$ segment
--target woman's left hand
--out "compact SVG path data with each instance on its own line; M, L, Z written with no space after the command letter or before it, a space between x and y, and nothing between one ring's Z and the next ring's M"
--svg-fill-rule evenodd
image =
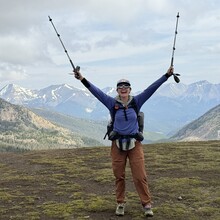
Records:
M172 67L171 65L167 71L167 75L169 76L173 75L174 71L173 65Z

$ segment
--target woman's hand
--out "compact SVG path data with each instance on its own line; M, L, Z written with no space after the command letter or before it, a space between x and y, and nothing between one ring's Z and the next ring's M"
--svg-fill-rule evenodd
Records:
M171 65L167 71L167 75L169 76L173 75L174 71L173 65L172 67Z
M80 72L80 68L78 65L73 72L74 72L74 75L76 79L81 80L84 78Z

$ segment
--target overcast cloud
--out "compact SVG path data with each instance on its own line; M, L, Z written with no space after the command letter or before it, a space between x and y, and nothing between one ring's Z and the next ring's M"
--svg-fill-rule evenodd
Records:
M28 0L10 0L6 1L0 0L0 89L11 82L30 89L40 89L50 85L67 83L77 87L83 86L68 73L73 70L48 18L49 14L63 41L74 64L79 65L84 76L98 86L102 88L109 86L115 86L116 81L122 77L131 80L134 91L143 89L166 72L170 64L173 43L177 11L180 15L174 62L175 71L181 73L181 82L185 84L193 83L202 80L206 80L212 83L220 83L219 57L220 51L220 1L216 0L126 0L40 0L36 1ZM168 81L173 82L173 78Z

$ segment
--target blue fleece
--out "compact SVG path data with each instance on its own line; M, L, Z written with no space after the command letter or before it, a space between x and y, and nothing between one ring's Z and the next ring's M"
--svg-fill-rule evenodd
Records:
M134 109L133 108L129 108L125 110L126 111L127 117L128 120L125 120L124 112L124 109L120 109L116 111L115 118L114 126L113 130L117 132L122 135L130 135L135 134L138 132L138 128L137 115ZM133 97L135 100L138 110L140 110L142 106L152 95L166 80L167 82L167 77L168 76L164 75L163 76L153 83L142 92L139 94ZM90 82L88 82L89 86L87 87L92 94L102 103L107 107L110 112L111 116L115 105L115 98L112 97L106 94Z

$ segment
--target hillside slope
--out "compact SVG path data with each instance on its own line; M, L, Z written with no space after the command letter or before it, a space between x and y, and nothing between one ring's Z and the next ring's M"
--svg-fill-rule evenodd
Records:
M80 146L88 146L89 142L92 146L101 144L92 139L80 137L80 136L75 134L68 130L54 124L37 115L26 108L16 105L11 104L7 102L0 98L0 151L8 150L25 149L37 149L60 148L72 148Z
M58 125L68 129L75 133L81 134L83 136L94 139L101 143L105 145L110 145L110 141L106 139L107 140L103 140L103 138L106 132L107 121L96 121L87 119L79 118L67 115L49 110L40 108L31 108L31 112L32 111L44 118Z
M180 130L173 136L172 135L172 139L177 140L216 140L220 139L220 105L217 105L217 106L213 108L203 115L197 119L185 126Z
M0 219L33 220L81 220L85 219L94 220L118 220L119 218L114 215L116 204L115 204L114 181L111 166L110 151L110 147L95 147L93 148L83 148L59 150L33 151L18 154L14 153L0 153ZM219 220L220 212L220 187L219 183L220 179L219 175L220 171L220 141L211 141L207 142L189 142L154 144L144 145L145 159L149 175L148 179L153 201L154 219L159 220ZM126 173L126 205L125 216L120 218L126 220L144 220L140 202L133 184L129 166L127 166Z
M48 110L40 108L31 108L31 110L39 115L44 118L52 122L70 130L76 133L96 140L104 145L108 146L112 143L106 138L105 140L103 139L107 129L108 120L103 121L101 121L97 120L97 121L86 119L78 118L71 116ZM145 129L144 134L144 139L143 143L150 143L157 140L166 139L166 136L162 134L153 132L147 132Z

